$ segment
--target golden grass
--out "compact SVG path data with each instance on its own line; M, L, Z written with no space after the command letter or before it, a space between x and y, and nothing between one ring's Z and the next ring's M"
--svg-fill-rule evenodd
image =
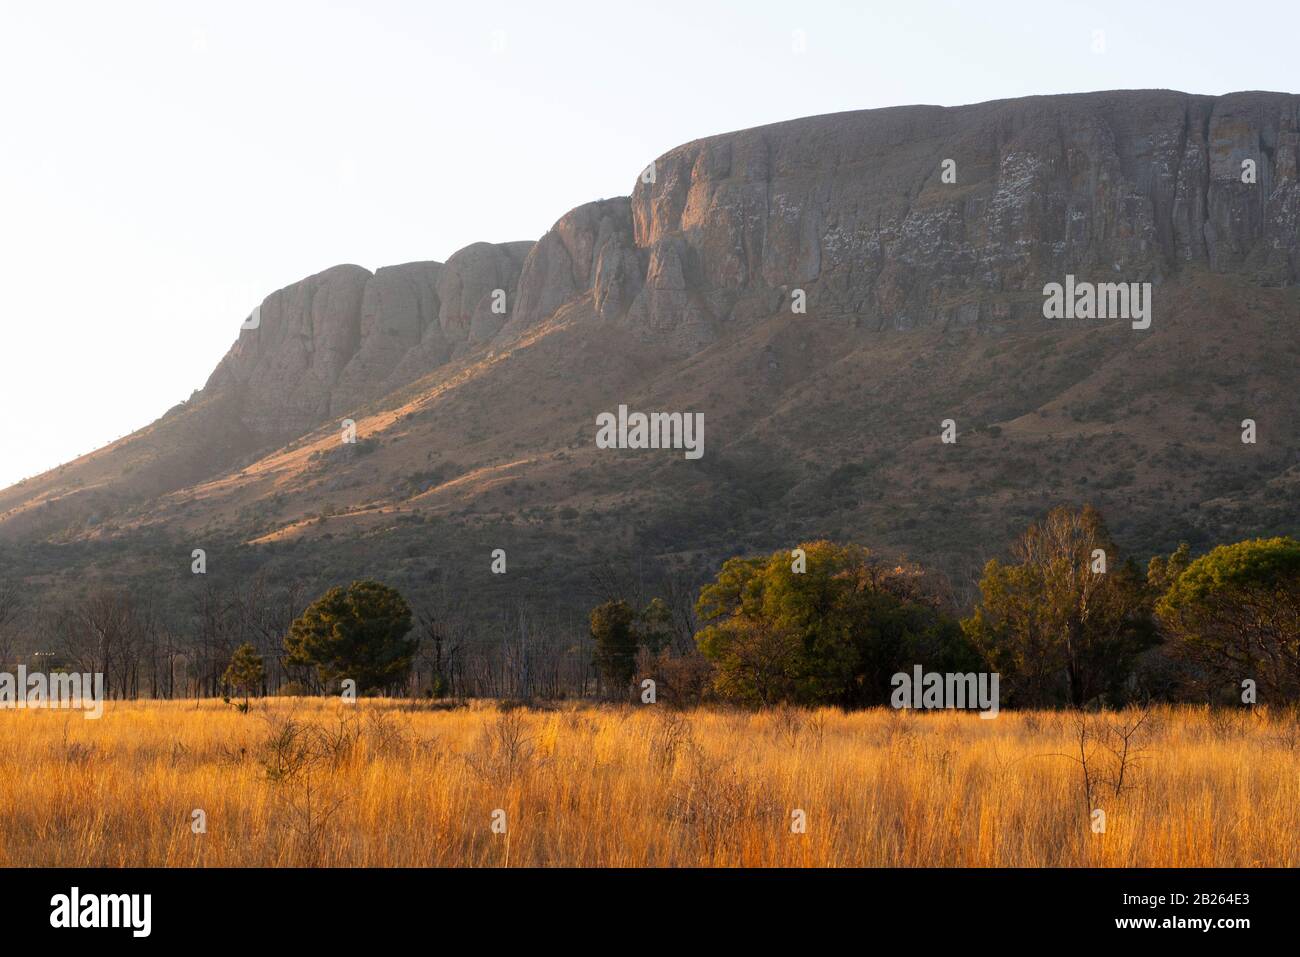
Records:
M1105 833L1092 832L1079 764L1076 718L1066 713L1003 713L993 721L951 712L672 712L658 706L499 711L489 703L438 711L400 701L269 699L242 714L221 702L111 702L100 721L58 711L0 711L0 865L93 866L467 865L472 866L810 866L1295 866L1300 863L1300 756L1294 715L1156 708L1141 732L1143 750L1120 792L1102 782L1092 803L1107 813ZM1117 761L1097 744L1089 761L1092 773L1112 777ZM1091 716L1092 734L1124 715ZM792 811L805 811L806 833L792 833ZM194 809L206 814L206 834L191 830ZM492 832L493 811L505 811L506 833Z

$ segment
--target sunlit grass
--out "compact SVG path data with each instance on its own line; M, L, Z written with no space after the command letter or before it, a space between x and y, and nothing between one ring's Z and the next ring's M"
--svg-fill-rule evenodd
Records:
M1300 863L1300 755L1294 714L1164 707L1153 711L1137 737L1141 748L1118 794L1113 785L1115 762L1098 736L1124 716L1091 716L1089 771L1098 781L1091 803L1085 799L1076 719L1068 713L1012 713L987 721L973 714L872 711L673 712L658 706L498 710L490 703L440 710L398 702L271 698L244 714L219 701L109 703L102 720L59 711L0 711L0 865L135 866L433 865L503 866L882 865L927 866L1295 866ZM1092 830L1093 807L1107 815L1104 834ZM192 830L195 809L205 812L206 834ZM806 833L791 831L794 811L804 812ZM493 813L504 810L505 833L493 833Z

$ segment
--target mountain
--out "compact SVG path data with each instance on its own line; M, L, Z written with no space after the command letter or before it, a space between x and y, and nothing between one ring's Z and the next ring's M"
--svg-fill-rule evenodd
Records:
M1249 535L1295 532L1300 511L1296 372L1300 351L1300 95L1254 92L1209 97L1163 90L1022 98L954 108L914 106L812 117L698 140L668 151L638 175L630 196L592 202L565 213L538 242L472 245L447 258L377 269L340 264L268 295L200 392L136 434L0 493L0 561L36 589L75 593L101 582L144 583L169 593L189 583L191 549L207 549L210 578L380 577L413 592L496 602L526 598L577 611L591 570L684 567L695 576L737 551L772 550L815 536L853 539L942 568L965 595L984 558L1002 553L1017 530L1056 503L1091 501L1101 508L1125 553L1142 560L1185 539L1198 546ZM704 456L691 460L678 449L598 449L596 416L619 410L704 413ZM1124 319L1044 318L1044 286L1072 282L1150 285L1150 327ZM508 573L490 572L493 548L507 550ZM957 441L941 442L941 422L952 419ZM1254 419L1257 441L1242 442L1243 420ZM355 422L357 443L342 442L344 419Z

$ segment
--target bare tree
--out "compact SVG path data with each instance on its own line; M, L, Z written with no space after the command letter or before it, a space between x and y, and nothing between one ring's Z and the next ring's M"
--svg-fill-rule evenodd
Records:
M0 582L0 663L9 663L15 659L15 647L14 632L10 626L17 621L23 609L22 589L15 581Z
M664 602L669 611L672 634L672 650L679 655L695 650L694 636L699 627L695 612L695 604L700 585L687 571L675 567L665 574L662 589Z
M242 623L231 596L223 592L220 588L205 581L199 588L194 598L193 612L196 633L195 656L191 669L196 682L195 693L215 697L218 692L220 678L237 644Z
M590 600L600 603L623 600L628 602L634 589L633 578L625 568L613 562L594 566L588 573L588 596Z
M238 620L238 641L251 643L267 665L263 691L278 690L285 678L284 640L294 620L299 617L308 606L311 592L308 583L298 580L279 588L273 588L260 573L245 588L236 590L231 599L231 611Z
M415 615L416 626L420 636L421 658L427 662L431 670L431 683L436 691L446 693L452 690L457 659L462 647L461 641L453 634L453 627L429 606L418 608Z
M104 674L104 692L106 697L125 694L124 680L126 671L125 664L131 653L130 646L134 639L134 611L130 595L122 590L104 588L93 593L73 610L69 629L63 633L63 652L80 670Z

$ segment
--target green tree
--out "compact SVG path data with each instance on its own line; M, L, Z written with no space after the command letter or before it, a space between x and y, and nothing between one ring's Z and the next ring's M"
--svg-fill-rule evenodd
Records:
M947 670L977 666L955 621L943 613L925 585L921 570L915 566L877 561L864 547L821 541L801 544L802 561L781 550L765 558L734 558L725 562L715 581L703 587L696 609L704 626L696 635L699 648L716 666L715 688L722 698L761 706L781 702L859 706L887 701L892 674L919 665Z
M656 597L650 601L637 617L636 621L638 644L645 647L651 654L657 654L672 642L674 624L671 610L663 599Z
M1155 556L1149 561L1147 573L1147 585L1153 604L1160 600L1191 563L1189 545L1183 541L1169 557Z
M1188 658L1178 655L1170 642L1164 640L1145 650L1133 661L1132 698L1139 700L1179 701L1183 699L1188 688L1198 683L1199 674ZM1146 578L1146 601L1149 619L1155 621L1155 606L1190 563L1190 546L1184 542L1168 556L1156 555L1148 563Z
M589 618L591 635L595 643L595 662L602 678L609 687L617 689L626 689L634 674L639 635L635 626L637 615L628 603L620 599L606 602L591 610Z
M1155 606L1158 619L1176 652L1222 680L1238 686L1240 681L1251 678L1271 700L1289 700L1300 696L1300 541L1287 537L1243 541L1218 547L1188 565Z
M419 638L407 637L412 628L412 611L403 596L393 588L372 580L354 581L347 589L333 587L310 606L292 624L285 642L289 664L314 666L321 681L327 684L336 680L353 679L359 692L389 689L408 677Z
M999 673L1011 699L1017 703L1044 706L1066 703L1079 707L1105 693L1120 696L1136 656L1155 642L1143 580L1132 563L1118 564L1116 549L1098 511L1088 505L1077 511L1064 506L1052 510L1042 522L1033 524L1013 545L1014 564L988 561L980 585L981 599L972 616L961 623L968 637Z
M260 687L265 677L263 660L251 643L244 643L236 649L222 679L223 685L229 689L244 692L244 701L243 710L248 710L250 693Z

